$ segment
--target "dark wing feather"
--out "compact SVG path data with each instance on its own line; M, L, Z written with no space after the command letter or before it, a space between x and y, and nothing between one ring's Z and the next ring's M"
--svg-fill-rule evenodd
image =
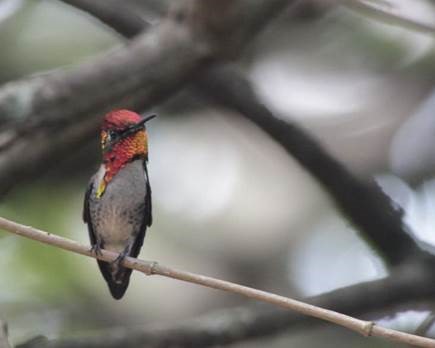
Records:
M96 243L96 239L93 231L90 213L89 203L90 199L90 196L93 189L93 178L92 176L90 183L89 183L85 194L83 211L82 216L83 220L88 226L88 230L91 243L92 246Z
M91 182L88 184L87 189L85 193L84 201L84 205L83 209L82 216L84 222L87 223L90 221L89 202L90 195L92 191L93 187L93 184L91 179Z
M152 222L152 209L151 188L147 168L146 162L144 159L143 164L145 173L146 181L146 187L147 187L146 191L144 211L144 217L142 221L139 233L137 237L131 250L130 256L135 258L138 256L143 243L146 232L147 227L151 226Z
M150 227L152 224L152 197L151 199L152 194L151 189L149 177L147 167L147 162L145 161L144 160L143 164L146 177L146 185L147 187L145 201L145 220L146 226Z

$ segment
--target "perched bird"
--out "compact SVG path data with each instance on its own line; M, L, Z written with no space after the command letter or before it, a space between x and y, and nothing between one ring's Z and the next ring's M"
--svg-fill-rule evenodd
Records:
M121 266L122 261L126 256L137 257L143 242L146 230L152 223L151 190L147 168L148 154L148 144L145 123L156 116L154 115L142 119L137 113L127 110L115 110L107 114L104 118L101 130L101 143L103 162L98 171L91 179L85 195L83 219L88 226L89 235L93 251L98 254L101 248L119 253L119 257L115 261L110 263L98 260L99 267L112 295L116 299L122 298L128 286L132 270Z

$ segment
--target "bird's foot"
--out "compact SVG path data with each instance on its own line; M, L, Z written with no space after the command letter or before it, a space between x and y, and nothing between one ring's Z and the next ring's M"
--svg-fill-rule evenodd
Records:
M128 250L126 250L124 251L118 255L118 256L115 260L110 263L113 265L119 265L117 266L121 265L122 261L124 260L128 253Z
M100 256L102 255L101 248L102 250L101 245L101 243L99 242L97 242L91 246L90 251L90 252L95 254L96 256Z

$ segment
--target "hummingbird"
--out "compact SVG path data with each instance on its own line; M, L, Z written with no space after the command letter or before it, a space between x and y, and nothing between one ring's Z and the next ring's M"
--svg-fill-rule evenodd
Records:
M85 195L83 214L83 220L87 224L91 245L91 250L98 254L103 248L120 254L114 262L97 261L101 272L108 285L111 295L116 299L122 298L128 286L132 270L121 266L123 260L126 256L137 257L143 244L146 230L152 223L151 189L147 167L148 157L148 138L145 123L157 115L152 115L144 118L132 111L123 109L112 111L105 115L102 125L100 135L102 155L102 163L98 171L91 179Z

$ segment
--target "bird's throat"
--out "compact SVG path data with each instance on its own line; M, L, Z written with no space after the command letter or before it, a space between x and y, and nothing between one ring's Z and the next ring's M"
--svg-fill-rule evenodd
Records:
M147 137L145 131L139 131L133 135L124 139L113 145L110 151L105 152L103 155L104 175L100 181L96 193L96 197L99 198L103 195L110 182L125 165L134 160L139 158L146 159L147 157Z

